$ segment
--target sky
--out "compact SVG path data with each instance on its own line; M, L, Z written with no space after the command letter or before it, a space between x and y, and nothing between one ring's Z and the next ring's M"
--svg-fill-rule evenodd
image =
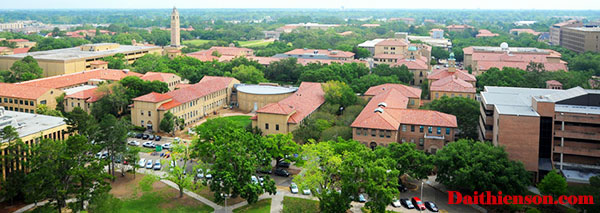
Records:
M0 0L2 5L1 9L112 9L116 8L137 9L160 8L169 8L174 5L180 8L298 8L348 8L357 8L362 9L373 8L396 9L529 9L544 10L548 9L569 10L600 10L600 0L416 0L327 0L216 0L218 1L210 0Z

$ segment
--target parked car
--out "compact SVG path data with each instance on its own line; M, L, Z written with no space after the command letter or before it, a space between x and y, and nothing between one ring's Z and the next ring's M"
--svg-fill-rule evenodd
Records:
M264 180L265 180L263 176L258 176L258 180L259 180L261 186L265 185L264 184Z
M269 166L265 166L263 167L262 167L258 169L257 168L257 173L268 174L272 174L272 168Z
M292 182L289 188L290 188L291 193L293 194L297 194L298 192L298 186L294 183Z
M108 156L108 151L104 151L102 152L103 151L99 152L96 154L96 158L103 159L107 158Z
M414 207L414 206L410 200L408 199L402 198L404 199L400 199L400 201L401 205L408 209L413 209Z
M401 181L399 181L398 186L398 190L403 193L404 192L406 192L408 190L406 186L403 185Z
M429 211L433 212L437 212L439 211L435 203L428 201L425 202L425 206Z
M366 200L363 194L359 194L358 199L359 202L364 203L366 202Z
M146 160L147 159L144 158L140 159L140 160L138 164L140 168L141 168L145 167L146 161Z
M155 135L155 141L159 141L163 138L162 137L157 135L156 137Z
M156 146L157 145L153 143L155 142L149 141L145 142L141 145L144 147L151 148L155 148Z
M290 167L290 163L282 160L283 161L279 161L277 164L277 167L289 168Z
M202 170L203 169L197 169L197 175L196 176L198 179L203 178L204 178L204 174Z
M392 206L395 207L401 207L402 205L398 199L394 198L392 202Z
M212 179L212 174L210 174L210 169L207 169L206 171L205 178L208 179Z
M310 189L305 188L305 189L302 190L302 194L305 195L310 195L311 193Z
M143 134L142 137L143 140L147 140L149 137L149 135L145 134Z
M278 168L278 169L275 170L274 174L279 176L288 177L289 177L290 173L287 171L283 169Z
M251 175L251 182L254 184L259 184L259 181L257 177L253 175L252 177Z
M148 160L146 163L146 169L152 169L153 167L153 161L152 160Z
M155 136L153 135L149 135L148 141L149 140L155 140Z
M128 145L135 146L139 146L140 144L140 143L134 140L131 141L130 142L129 140Z
M171 143L166 143L162 145L163 149L171 150L172 148L172 147Z
M161 170L162 167L160 162L156 162L154 165L153 169L156 170Z
M421 198L415 197L414 196L411 200L413 204L417 210L426 210L426 208L424 204L420 199Z
M143 136L143 134L141 133L139 133L135 135L135 138L141 139Z

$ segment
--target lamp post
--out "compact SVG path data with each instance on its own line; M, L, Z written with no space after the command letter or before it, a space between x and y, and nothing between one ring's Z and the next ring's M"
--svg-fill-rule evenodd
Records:
M423 188L424 184L422 180L421 181L421 186L420 199L423 200Z

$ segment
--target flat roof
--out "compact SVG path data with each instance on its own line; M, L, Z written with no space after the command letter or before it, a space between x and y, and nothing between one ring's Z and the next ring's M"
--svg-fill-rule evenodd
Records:
M251 94L270 95L281 94L292 93L298 90L298 88L296 87L284 87L280 86L262 85L250 85L238 84L240 85L236 85L236 89L240 92Z
M372 40L368 40L362 43L358 44L358 47L373 47L378 43L385 40L386 39L374 39Z
M66 94L64 95L69 95L82 91L98 87L94 85L83 85L81 86L80 86L63 90Z
M600 32L600 27L570 27L571 29L580 30L578 31L594 32Z
M53 128L61 126L66 124L64 118L44 115L11 111L5 110L3 116L0 109L0 128L10 125L16 128L18 133L21 138L47 130Z
M151 50L156 49L161 49L157 46L139 46L125 45L121 45L118 47L113 49L101 51L82 51L80 47L67 48L43 51L32 52L10 55L0 56L0 58L15 58L19 59L23 58L27 56L31 56L38 60L54 60L65 61L77 59L81 59L96 58L105 56L112 55L119 53L127 53L131 52ZM105 44L92 44L95 45L107 45Z
M594 106L586 106L574 105L556 104L555 107L555 111L558 112L578 113L583 114L593 114L600 115L600 107Z

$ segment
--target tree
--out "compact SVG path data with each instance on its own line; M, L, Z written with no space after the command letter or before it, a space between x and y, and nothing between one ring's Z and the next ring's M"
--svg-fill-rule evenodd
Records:
M192 182L193 176L184 174L186 167L187 163L190 159L190 152L189 147L185 145L178 144L173 147L171 162L171 166L169 166L169 169L164 178L165 179L169 180L178 185L179 191L179 198L182 198L184 189L190 186ZM181 167L176 165L177 160L183 163Z
M293 154L297 154L300 148L293 139L293 135L289 133L287 134L279 134L269 135L265 137L264 141L266 146L266 150L271 157L270 159L274 159L278 162L285 158L291 158ZM285 159L288 160L294 160L292 159ZM270 160L269 163L270 165Z
M456 97L448 98L447 96L443 96L442 98L434 100L424 106L424 108L433 110L454 115L456 116L458 125L459 132L458 134L460 138L467 138L474 139L478 138L479 112L479 102L473 99L464 97Z
M416 143L392 143L385 149L376 149L377 156L388 156L395 161L395 169L399 171L400 175L407 174L412 177L416 179L426 179L433 169L433 157L427 155L422 151L416 149Z
M167 65L171 62L170 61L169 59L158 54L145 54L145 55L136 60L132 65L135 72L145 74L143 73L152 72L158 72L175 73L175 70L173 70Z
M391 76L396 77L399 81L404 83L407 84L413 81L414 77L414 74L409 71L407 66L406 65L398 66L392 66L385 64L379 64L372 69L372 73L381 76Z
M170 112L166 112L164 115L163 119L160 121L160 125L159 127L161 131L169 133L173 131L174 129L175 118L173 114Z
M557 200L558 196L565 195L567 192L567 184L566 179L555 170L553 170L546 174L542 180L537 186L541 193L541 194L546 195L550 195L554 197Z
M37 114L48 115L50 116L63 117L62 113L60 111L56 110L49 109L46 104L39 104L41 105L37 105L35 112Z
M89 138L95 131L94 131L97 127L97 123L93 116L90 115L85 111L79 107L75 107L71 112L66 113L66 117L65 121L68 126L68 133L77 133L81 135L85 136Z
M156 80L150 81L143 80L136 76L127 76L118 82L125 88L125 92L128 99L132 99L152 92L163 93L168 92L169 88L167 83Z
M26 81L36 79L42 77L43 69L38 65L37 61L31 56L27 56L22 59L14 62L10 69L11 73L8 77L4 79L4 81L13 83L16 82Z
M112 56L105 57L101 60L108 62L108 68L111 69L125 69L127 66L126 62L125 55L121 53L118 53Z
M391 203L393 198L399 193L398 188L398 183L399 171L394 168L395 161L390 158L377 158L379 159L369 161L365 169L364 176L364 187L366 192L370 198L365 205L365 206L373 212L385 212L386 207Z
M7 144L3 149L5 154L1 155L0 159L3 163L3 167L12 167L12 171L5 174L5 178L0 179L0 186L3 190L0 190L0 195L6 199L10 200L11 205L15 199L20 199L26 196L26 188L22 186L26 183L25 167L26 169L29 162L20 160L25 158L26 154L29 150L29 146L22 142L16 129L9 125L0 130L0 142ZM11 166L17 164L17 161L22 167L20 168Z
M525 192L531 178L521 162L512 161L508 159L508 155L502 147L497 147L487 143L461 139L449 144L436 153L434 160L438 172L436 180L449 188L468 192L479 191L501 191L505 194L521 194Z
M442 59L447 59L449 56L449 52L440 47L433 46L432 49L431 55L437 60L435 61Z
M350 86L352 87L353 91L359 93L363 93L367 91L370 87L387 83L393 83L397 84L401 83L400 81L393 76L381 76L374 74L368 74L370 75L365 75L357 79L353 80Z
M226 73L226 76L231 76L241 81L242 83L257 84L262 82L266 82L266 80L262 71L258 69L253 66L243 65L239 65L241 66L234 67L231 72L232 73Z
M118 119L111 114L106 114L100 118L99 125L98 123L99 128L91 138L100 146L101 150L105 150L109 153L107 158L109 165L108 170L110 174L114 177L115 173L115 161L118 156L122 156L126 149L126 145L127 135L131 128L131 124L127 121L122 119Z
M355 45L352 49L352 52L356 54L355 55L354 58L356 59L369 58L367 57L371 56L371 52L368 50L364 48L360 48L356 46Z
M110 114L114 116L119 116L126 110L129 103L129 100L126 93L126 89L120 84L114 84L110 85L103 85L98 88L97 92L104 94L99 100L92 105L91 113L97 120L107 114Z
M340 106L344 107L352 105L356 103L358 98L351 88L345 83L338 81L329 81L323 85L323 89L325 93L325 100L329 103L335 104L339 104Z
M272 81L281 82L293 83L297 82L299 77L301 73L301 67L297 62L297 58L288 58L277 61L269 63L271 64L265 69L264 73L266 78Z
M136 146L132 147L127 147L126 151L124 154L124 160L131 163L129 164L132 168L132 173L134 174L134 178L135 180L136 173L136 169L140 167L138 163L140 159L139 153L141 150L141 148Z

